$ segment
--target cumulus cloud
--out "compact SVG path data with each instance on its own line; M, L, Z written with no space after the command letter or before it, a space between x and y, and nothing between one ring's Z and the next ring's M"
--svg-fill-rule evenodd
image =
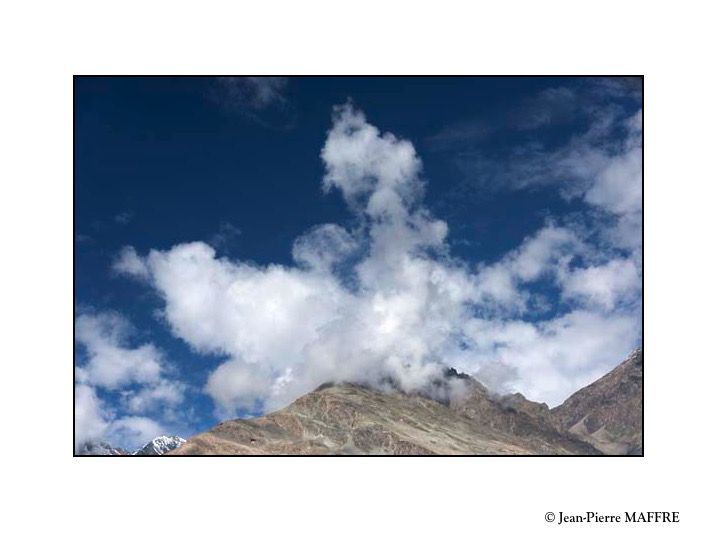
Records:
M155 383L159 381L161 372L161 354L152 344L145 344L135 348L128 348L122 345L129 332L129 325L121 316L111 313L105 313L98 315L80 315L75 322L75 340L86 349L88 359L82 368L82 380L93 385L114 389L134 383Z
M401 218L407 214L408 207L419 197L422 186L417 175L422 165L410 141L400 140L390 133L381 134L377 128L367 122L363 114L349 106L336 108L332 130L331 128L321 155L326 167L323 188L327 191L333 188L338 188L349 205L362 204L366 213L371 217Z
M606 310L611 310L624 301L632 302L638 300L641 283L640 272L633 260L629 259L614 259L603 265L581 268L567 272L560 268L560 278L563 296L567 298L575 298L589 304L594 304Z
M80 451L84 444L91 441L108 441L115 446L130 450L134 450L159 435L168 433L167 428L151 418L144 416L122 416L104 400L99 397L95 388L84 383L76 383L75 388L75 452Z
M533 282L545 277L554 277L560 269L574 257L583 252L586 247L573 231L550 223L523 241L521 245L507 254L499 261L490 265L480 265L478 272L478 290L483 300L492 307L522 312L526 310L531 297L528 291L523 288L525 284Z
M584 197L585 201L615 214L622 215L633 212L641 211L642 195L642 155L640 147L634 147L626 152L622 153L607 161L606 165L600 170Z
M361 112L349 104L337 108L321 156L325 166L324 190L338 190L355 217L353 230L332 223L318 226L299 238L293 246L294 265L258 265L219 256L211 246L201 242L180 244L168 250L152 250L145 256L126 250L128 263L115 268L132 276L144 276L164 301L163 314L172 332L201 354L220 356L224 360L210 375L204 390L213 398L221 416L276 409L326 381L354 381L383 387L390 383L407 391L423 389L449 365L470 373L499 390L522 391L531 397L554 404L620 361L639 340L637 314L616 307L617 298L631 291L629 271L626 281L607 278L617 270L598 249L571 229L549 223L500 260L474 268L452 257L447 242L448 226L423 206L422 163L412 144L372 126ZM537 282L550 283L568 303L555 318L523 317Z
M639 302L641 283L639 262L633 255L619 256L612 252L608 254L591 245L576 232L568 228L550 223L525 240L521 245L507 254L499 261L491 265L480 265L478 271L478 287L483 299L498 311L525 312L532 307L537 308L538 295L530 293L524 286L541 280L550 281L558 288L561 299L572 301L585 307L589 306L609 311L621 304L627 305ZM586 262L607 259L597 264Z
M75 415L74 419L75 437L75 451L79 450L83 443L90 440L99 439L104 435L109 424L101 403L94 389L86 384L76 384L75 389Z
M183 402L187 385L171 377L171 370L159 349L149 343L133 346L129 343L134 330L125 318L114 312L82 313L75 320L75 339L83 353L80 358L76 358L75 379L75 436L76 450L85 442L91 440L108 440L117 445L132 449L149 433L154 433L150 438L167 431L158 421L142 414L158 415L160 411L166 412L165 417L173 417L173 409Z
M142 413L152 411L159 407L170 407L170 411L174 407L181 404L185 397L185 385L181 382L170 380L162 380L156 384L143 386L137 390L122 392L125 408L132 413Z
M151 418L134 416L126 416L113 421L104 436L111 440L117 441L122 447L133 450L138 448L159 435L167 434L166 428Z
M559 317L535 323L521 320L493 319L474 319L467 321L464 331L476 345L452 358L451 362L460 369L482 378L489 368L494 369L495 389L502 392L521 391L526 397L553 405L560 403L573 391L594 381L620 362L636 344L640 330L640 319L633 313L601 313L579 308Z
M294 242L292 253L294 260L300 265L322 272L332 271L336 265L346 259L359 248L358 241L346 230L336 224L325 224L313 228Z

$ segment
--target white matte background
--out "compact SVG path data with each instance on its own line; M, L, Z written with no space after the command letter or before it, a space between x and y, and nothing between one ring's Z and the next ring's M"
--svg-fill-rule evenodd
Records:
M546 538L705 538L717 535L718 283L718 138L717 17L706 3L536 1L472 2L327 1L263 2L7 2L0 7L1 83L0 88L0 185L2 368L0 399L2 451L0 531L5 538L359 538L480 538L490 536ZM74 459L71 454L73 322L72 261L72 74L645 74L645 458L302 458ZM544 522L544 513L567 512L680 511L679 525L551 525Z

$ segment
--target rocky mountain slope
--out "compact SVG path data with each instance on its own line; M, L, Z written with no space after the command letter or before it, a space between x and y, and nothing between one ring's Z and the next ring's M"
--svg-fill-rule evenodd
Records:
M396 392L388 393L350 384L324 386L302 397L283 410L255 419L226 421L203 434L190 438L187 443L170 455L255 454L306 455L343 454L354 455L511 454L598 454L592 446L574 437L560 434L549 423L540 427L524 412L487 403L484 398L475 397L468 407L485 412L491 410L496 416L489 423L480 416L474 418L463 413L460 405L446 404L418 395L407 395Z
M643 451L642 430L642 395L643 373L643 350L636 350L621 364L603 377L572 395L563 404L551 410L551 418L558 429L571 433L586 441L607 454L618 454L641 455Z
M550 411L547 405L529 401L520 394L497 396L469 376L448 369L445 379L436 381L432 399L426 395L383 392L353 384L324 385L281 410L258 418L226 421L206 432L193 437L168 455L582 455L641 453L642 381L642 351L636 351L630 358L604 377L573 395L562 405Z

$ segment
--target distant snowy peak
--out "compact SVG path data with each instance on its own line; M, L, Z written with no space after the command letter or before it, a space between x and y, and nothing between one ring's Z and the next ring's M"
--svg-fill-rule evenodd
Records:
M105 441L96 440L92 440L84 443L78 452L78 455L103 455L108 456L129 455L129 453L123 449L114 447Z
M144 446L132 453L133 455L150 456L159 456L164 454L179 447L187 441L179 436L166 436L159 436L153 439Z
M112 446L110 443L100 440L92 440L84 443L77 453L79 455L125 456L159 456L179 447L187 441L179 436L158 436L139 449L133 452L129 452L122 448Z

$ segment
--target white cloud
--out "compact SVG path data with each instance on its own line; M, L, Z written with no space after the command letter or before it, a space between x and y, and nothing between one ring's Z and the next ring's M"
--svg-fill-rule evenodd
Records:
M92 387L85 384L75 384L75 452L79 451L86 442L93 441L108 441L115 446L129 450L133 450L159 435L168 433L167 428L151 418L140 416L116 416L116 411L98 397L96 390Z
M381 134L376 127L366 122L364 115L349 104L335 108L333 126L329 133L321 155L326 167L326 174L323 181L323 188L327 191L337 187L350 205L363 204L366 212L374 218L388 217L401 218L406 215L408 206L419 196L422 186L417 175L422 165L411 143L397 138L389 133Z
M157 422L147 417L131 416L126 416L113 421L109 426L105 436L109 439L116 442L120 447L130 450L137 449L154 438L161 435L167 434L166 428Z
M355 238L343 228L334 224L325 224L313 228L295 241L292 250L293 258L297 263L322 272L331 271L335 265L351 255L359 246Z
M642 199L642 152L640 147L635 147L626 152L608 159L606 166L598 173L590 189L585 193L584 197L587 202L618 215L641 211Z
M211 246L200 242L180 244L166 251L152 250L144 258L127 250L126 274L145 275L164 301L163 313L173 333L201 353L223 356L224 362L210 374L205 388L224 417L260 407L270 411L328 381L356 381L382 386L390 377L405 390L420 389L448 363L474 374L498 389L520 389L533 398L554 403L623 359L639 337L638 314L612 308L618 298L632 290L624 280L609 278L619 269L598 261L598 252L573 230L549 223L496 263L473 270L449 255L447 225L422 206L421 163L411 143L380 131L368 123L362 113L347 105L336 109L322 156L327 171L322 184L326 190L338 189L357 219L353 231L329 223L315 228L297 240L292 253L298 266L258 265L219 257ZM563 289L570 299L583 300L581 307L547 321L517 319L530 302L539 302L531 286L545 281ZM596 266L582 266L585 257Z
M128 411L132 413L139 413L153 411L159 406L172 408L181 404L185 397L185 385L178 381L162 380L157 384L150 386L144 386L137 390L122 392L125 399L125 406Z
M565 119L587 127L559 145L547 144L546 138L536 134L529 142L506 147L500 138L506 133L499 129L495 134L495 142L501 149L496 154L488 155L487 146L466 148L455 144L456 161L469 177L469 185L481 188L522 190L542 186L555 188L567 200L581 200L602 213L601 223L596 225L605 239L615 247L638 251L641 243L642 181L642 117L637 80L594 79L585 88L555 88L542 91L519 110L519 123L510 121L512 131L556 126ZM634 111L630 103L637 103Z
M91 387L84 384L76 384L75 389L75 416L74 420L75 434L75 449L77 452L85 441L102 438L109 424L105 416L101 403L96 394L95 390Z
M575 298L590 304L595 304L606 310L611 310L626 299L630 301L637 299L641 286L641 279L639 271L634 262L629 259L614 259L603 265L577 269L566 273L561 277L562 293L565 298Z
M250 364L238 358L224 363L210 374L205 390L210 394L221 411L230 412L243 409L254 410L258 400L266 399L272 394L272 390L275 380L272 375L271 370L265 369L263 365L257 365Z
M169 377L170 370L162 354L154 345L147 343L134 347L128 344L133 331L128 321L116 313L105 312L79 315L75 322L75 333L76 343L81 345L84 355L76 359L75 382L75 424L76 450L87 440L107 440L116 445L130 449L150 439L140 440L149 433L159 434L167 431L154 419L137 415L143 413L167 417L174 417L173 410L184 401L186 384ZM117 398L110 404L98 396L99 390Z
M242 354L247 361L254 363L262 362L266 356L286 357L290 363L297 354L299 345L314 337L318 328L333 318L336 307L343 301L338 298L346 294L333 279L319 274L273 265L261 268L216 257L215 252L210 246L200 242L180 245L166 252L152 251L148 257L148 264L156 286L166 300L165 315L174 332L200 352L236 355Z
M115 272L135 277L139 279L146 279L149 277L149 273L143 260L138 255L135 249L129 246L123 247L118 255L113 262L112 267Z
M523 242L519 249L512 252L506 259L511 271L522 281L531 281L537 279L557 266L560 259L568 254L573 254L580 251L581 243L574 233L566 228L550 225L545 227Z
M574 257L587 251L584 243L570 230L550 223L532 235L526 238L519 247L511 251L495 264L486 266L480 265L478 272L478 290L483 299L497 308L501 308L522 312L526 310L529 296L523 285L536 281L544 277L553 277Z
M580 309L554 319L536 323L514 320L483 320L475 319L468 321L465 330L475 346L452 360L459 368L483 378L483 371L486 366L493 366L502 373L494 377L501 382L500 390L508 392L519 391L530 399L546 402L552 406L558 404L574 391L590 383L619 363L636 344L640 329L639 318L632 314L606 314Z
M95 315L81 315L76 319L75 328L76 341L85 347L88 359L82 368L85 380L90 384L113 389L134 383L154 383L160 381L161 369L161 353L152 344L145 344L135 348L129 348L122 345L130 330L128 323L120 316L110 313Z

